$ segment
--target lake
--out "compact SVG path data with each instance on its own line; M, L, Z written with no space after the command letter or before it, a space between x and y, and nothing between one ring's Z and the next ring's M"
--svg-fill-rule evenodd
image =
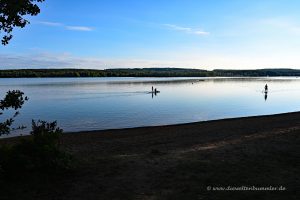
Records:
M32 119L52 121L57 120L59 126L67 132L78 131L112 129L133 127L163 125L201 121L236 117L273 114L300 110L300 78L266 78L44 78L0 79L0 91L3 99L6 91L16 89L22 90L29 99L25 104L16 120L14 125L27 125L27 129L21 131L14 131L11 136L29 133ZM156 95L149 94L152 86L161 92ZM269 86L267 97L263 91L265 84ZM2 120L8 115L2 115Z

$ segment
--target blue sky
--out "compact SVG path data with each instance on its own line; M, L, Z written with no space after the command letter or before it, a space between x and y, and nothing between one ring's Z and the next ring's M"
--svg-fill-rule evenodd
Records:
M4 68L94 68L98 69L125 67L180 67L210 69L222 68L233 69L280 68L300 68L300 61L299 57L300 49L300 1L296 0L144 0L91 0L87 1L55 0L47 0L40 5L41 13L35 17L27 17L32 23L23 29L15 29L13 39L8 46L0 46L0 65Z

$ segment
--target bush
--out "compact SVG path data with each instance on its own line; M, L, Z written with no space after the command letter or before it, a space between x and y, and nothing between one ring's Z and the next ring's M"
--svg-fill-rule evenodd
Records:
M12 128L12 123L13 125L14 120L19 114L19 109L21 109L23 105L28 99L28 98L26 95L24 98L24 93L19 90L11 90L13 91L8 91L3 99L0 100L0 117L3 113L3 112L11 109L15 110L15 112L13 116L7 119L3 122L0 122L0 136L3 134L9 134L11 130L17 129L21 129L25 128L24 126L20 126L16 128Z
M17 174L20 172L28 171L47 172L58 172L58 171L70 169L72 162L71 156L67 153L60 149L60 137L63 131L63 130L57 127L56 121L54 122L48 123L44 121L37 121L39 122L32 121L32 126L31 137L22 138L18 143L11 145L5 145L0 147L0 173L13 174Z

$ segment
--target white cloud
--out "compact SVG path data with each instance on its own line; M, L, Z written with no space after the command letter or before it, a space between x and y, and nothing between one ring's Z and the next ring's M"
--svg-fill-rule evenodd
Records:
M193 33L197 35L209 35L210 33L209 32L201 31L194 31Z
M0 62L1 60L0 68L4 69L23 68L75 68L98 69L115 68L119 68L126 67L124 68L139 67L168 67L177 66L174 62L154 60L132 59L105 59L89 57L82 57L74 56L68 53L52 54L54 53L38 53L34 54L0 54Z
M71 68L94 69L121 68L136 68L159 67L199 68L202 69L246 69L269 68L295 68L300 69L300 63L297 52L291 53L284 55L278 52L276 55L274 51L268 55L265 54L237 55L196 52L189 52L185 54L173 52L168 58L154 59L137 59L131 58L119 59L113 58L85 57L75 56L68 53L43 53L21 54L8 54L0 53L0 68L3 69L30 68ZM167 53L164 57L168 57Z
M171 24L164 24L165 26L169 28L175 30L188 32L193 30L190 28L183 27Z
M95 30L91 27L85 26L71 26L65 25L61 23L55 22L44 21L40 21L37 23L47 26L51 26L62 27L67 30L80 31L90 31Z
M211 33L197 29L190 28L188 27L184 27L172 24L162 24L166 27L172 30L184 32L189 34L202 35L208 35Z
M43 25L50 26L63 26L63 24L55 22L41 21L38 22L38 23Z
M94 28L83 26L65 26L65 28L69 30L82 31L92 31L93 29Z

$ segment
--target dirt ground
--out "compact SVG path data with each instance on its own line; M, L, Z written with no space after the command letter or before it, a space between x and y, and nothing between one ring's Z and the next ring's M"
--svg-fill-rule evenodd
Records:
M149 200L164 199L282 199L300 199L300 113L290 113L278 115L220 120L168 126L85 132L64 134L62 138L62 146L73 155L77 162L75 169L71 172L55 176L36 177L34 174L31 179L9 181L0 188L0 199L53 199L76 200L83 199L87 200L108 199L145 199ZM10 142L17 138L11 138L1 142Z

